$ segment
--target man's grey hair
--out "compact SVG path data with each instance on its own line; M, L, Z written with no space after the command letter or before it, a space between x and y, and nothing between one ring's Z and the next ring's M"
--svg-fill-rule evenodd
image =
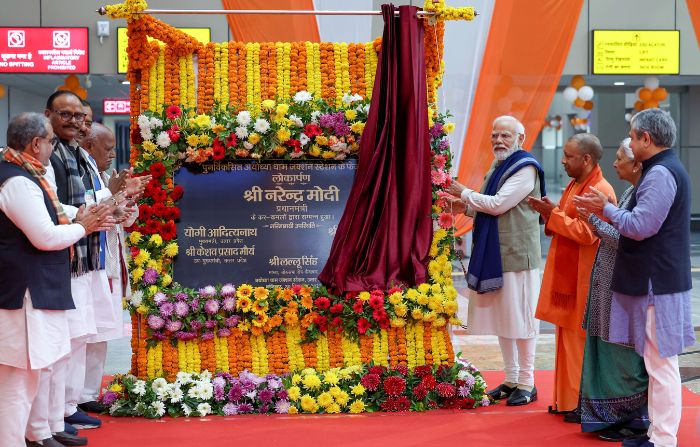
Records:
M512 116L508 115L502 115L493 120L492 127L495 126L497 122L502 121L506 121L510 122L514 124L515 132L524 136L525 134L525 128L523 124L519 120Z
M631 137L627 137L620 142L620 146L623 150L625 156L631 160L634 160L634 154L632 150L630 145L631 141Z
M632 130L638 138L645 132L649 134L651 140L656 146L664 148L669 148L674 145L676 138L676 125L669 113L656 108L641 111L633 116L630 123Z
M50 122L47 117L42 114L31 112L25 112L12 118L7 129L7 145L12 148L19 151L23 151L27 145L31 143L34 138L39 137L46 137L48 134L47 128Z
M583 154L589 154L595 163L597 164L603 155L603 151L602 146L597 136L589 133L579 133L581 134L576 134L570 137L568 141L574 142L579 150Z

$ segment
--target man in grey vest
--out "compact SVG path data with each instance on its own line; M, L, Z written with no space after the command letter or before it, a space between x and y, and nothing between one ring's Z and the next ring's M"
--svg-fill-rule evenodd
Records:
M528 196L545 196L544 173L538 162L521 147L525 139L525 126L512 116L502 116L494 119L491 141L495 159L484 180L480 194L454 181L446 191L454 197L446 206L454 213L465 213L474 217L473 245L467 278L469 288L468 333L472 335L498 335L506 373L505 382L488 393L494 399L507 399L507 405L525 405L537 399L537 392L534 382L534 365L536 337L539 331L539 324L534 315L540 287L540 266L541 258L539 216L527 203Z

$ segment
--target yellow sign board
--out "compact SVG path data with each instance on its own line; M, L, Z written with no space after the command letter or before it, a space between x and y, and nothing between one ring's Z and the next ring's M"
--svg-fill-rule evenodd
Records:
M678 30L593 30L593 74L678 74L680 65L680 34Z
M118 62L118 73L126 73L128 66L128 57L126 49L128 44L127 29L123 27L119 27L117 30L117 40ZM209 43L211 39L211 28L177 28L181 31L197 39L202 43ZM149 37L149 41L154 39Z

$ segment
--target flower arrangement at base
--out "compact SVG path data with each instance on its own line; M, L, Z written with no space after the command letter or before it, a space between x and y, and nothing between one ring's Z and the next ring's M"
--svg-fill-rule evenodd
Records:
M359 413L381 411L422 411L441 408L456 409L468 409L489 405L490 401L485 392L486 384L478 370L471 363L460 360L451 366L442 365L435 367L424 366L413 369L401 365L390 368L384 366L360 365L331 369L323 373L308 368L292 374L258 376L245 370L236 376L226 373L211 374L207 371L197 374L181 372L170 382L163 378L142 380L130 375L117 375L103 391L99 401L108 406L111 416L134 416L152 418L185 416L200 417L211 415L229 416L238 414L265 413L293 414L302 413L312 414Z

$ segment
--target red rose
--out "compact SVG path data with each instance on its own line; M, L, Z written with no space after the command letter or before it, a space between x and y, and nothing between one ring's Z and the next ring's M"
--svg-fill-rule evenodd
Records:
M156 179L166 174L166 169L162 162L157 162L150 166L150 171L153 178L151 181L152 182Z
M236 134L232 133L226 138L226 147L228 148L236 146L237 142Z
M184 191L183 187L181 185L177 185L172 189L174 190L170 193L170 197L174 202L179 200L182 198Z
M359 300L356 300L352 307L353 311L357 314L361 314L363 311L363 301Z
M384 389L389 396L397 397L403 393L406 387L406 383L404 379L400 377L396 376L390 376L384 380Z
M371 326L371 325L367 319L363 318L359 318L357 322L357 326L358 332L359 334L364 335Z
M177 118L181 116L182 112L181 108L179 106L175 105L170 105L166 110L166 116L171 120L177 119Z
M317 308L322 309L322 310L327 309L330 307L330 302L329 298L325 297L319 297L314 302Z
M343 309L343 305L340 303L338 303L330 307L330 312L333 314L338 314L342 313Z

